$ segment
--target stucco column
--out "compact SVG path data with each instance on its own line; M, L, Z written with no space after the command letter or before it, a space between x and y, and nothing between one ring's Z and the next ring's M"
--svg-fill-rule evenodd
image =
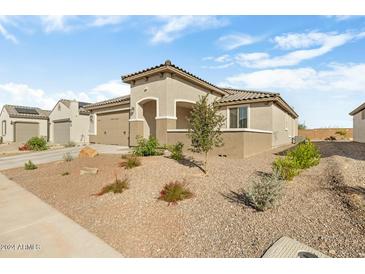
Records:
M144 125L144 121L142 120L132 120L129 122L130 126L130 133L129 138L130 136L129 145L132 146L136 146L137 144L137 139L136 141L137 136L139 136L143 137L144 135L144 130L143 132Z
M176 129L176 119L170 118L157 118L156 121L156 137L159 143L162 145L168 144L167 141L167 130L170 129Z

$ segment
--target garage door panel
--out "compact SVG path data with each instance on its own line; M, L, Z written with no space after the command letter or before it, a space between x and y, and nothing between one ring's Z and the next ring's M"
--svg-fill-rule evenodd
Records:
M66 144L70 142L70 131L71 123L69 122L55 122L54 125L54 143L59 144Z
M107 144L121 145L128 146L129 126L129 114L128 110L123 112L116 112L104 114L98 114L97 125L97 129L98 143Z
M37 123L27 123L17 122L13 125L15 125L15 129L14 131L15 137L14 135L15 142L25 142L27 141L31 138L37 136L39 136L39 124Z

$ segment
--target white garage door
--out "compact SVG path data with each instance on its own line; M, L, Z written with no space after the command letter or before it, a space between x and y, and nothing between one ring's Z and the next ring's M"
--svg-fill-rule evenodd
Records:
M15 142L25 142L27 141L31 138L37 136L39 136L39 124L37 123L20 122L16 122L14 125L15 126L14 131L14 138Z

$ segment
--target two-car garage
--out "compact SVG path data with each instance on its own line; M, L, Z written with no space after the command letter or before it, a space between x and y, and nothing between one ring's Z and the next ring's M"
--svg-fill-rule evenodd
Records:
M14 125L14 141L18 143L22 143L27 141L31 138L35 136L39 136L39 123L33 122L15 122Z

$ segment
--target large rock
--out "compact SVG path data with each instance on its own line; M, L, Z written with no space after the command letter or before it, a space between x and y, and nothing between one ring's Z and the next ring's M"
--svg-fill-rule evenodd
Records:
M80 150L79 157L82 158L92 158L96 156L97 155L98 155L97 151L94 149L90 147L87 146L85 147Z
M94 174L94 175L98 173L98 168L85 167L80 170L80 175L89 174Z

